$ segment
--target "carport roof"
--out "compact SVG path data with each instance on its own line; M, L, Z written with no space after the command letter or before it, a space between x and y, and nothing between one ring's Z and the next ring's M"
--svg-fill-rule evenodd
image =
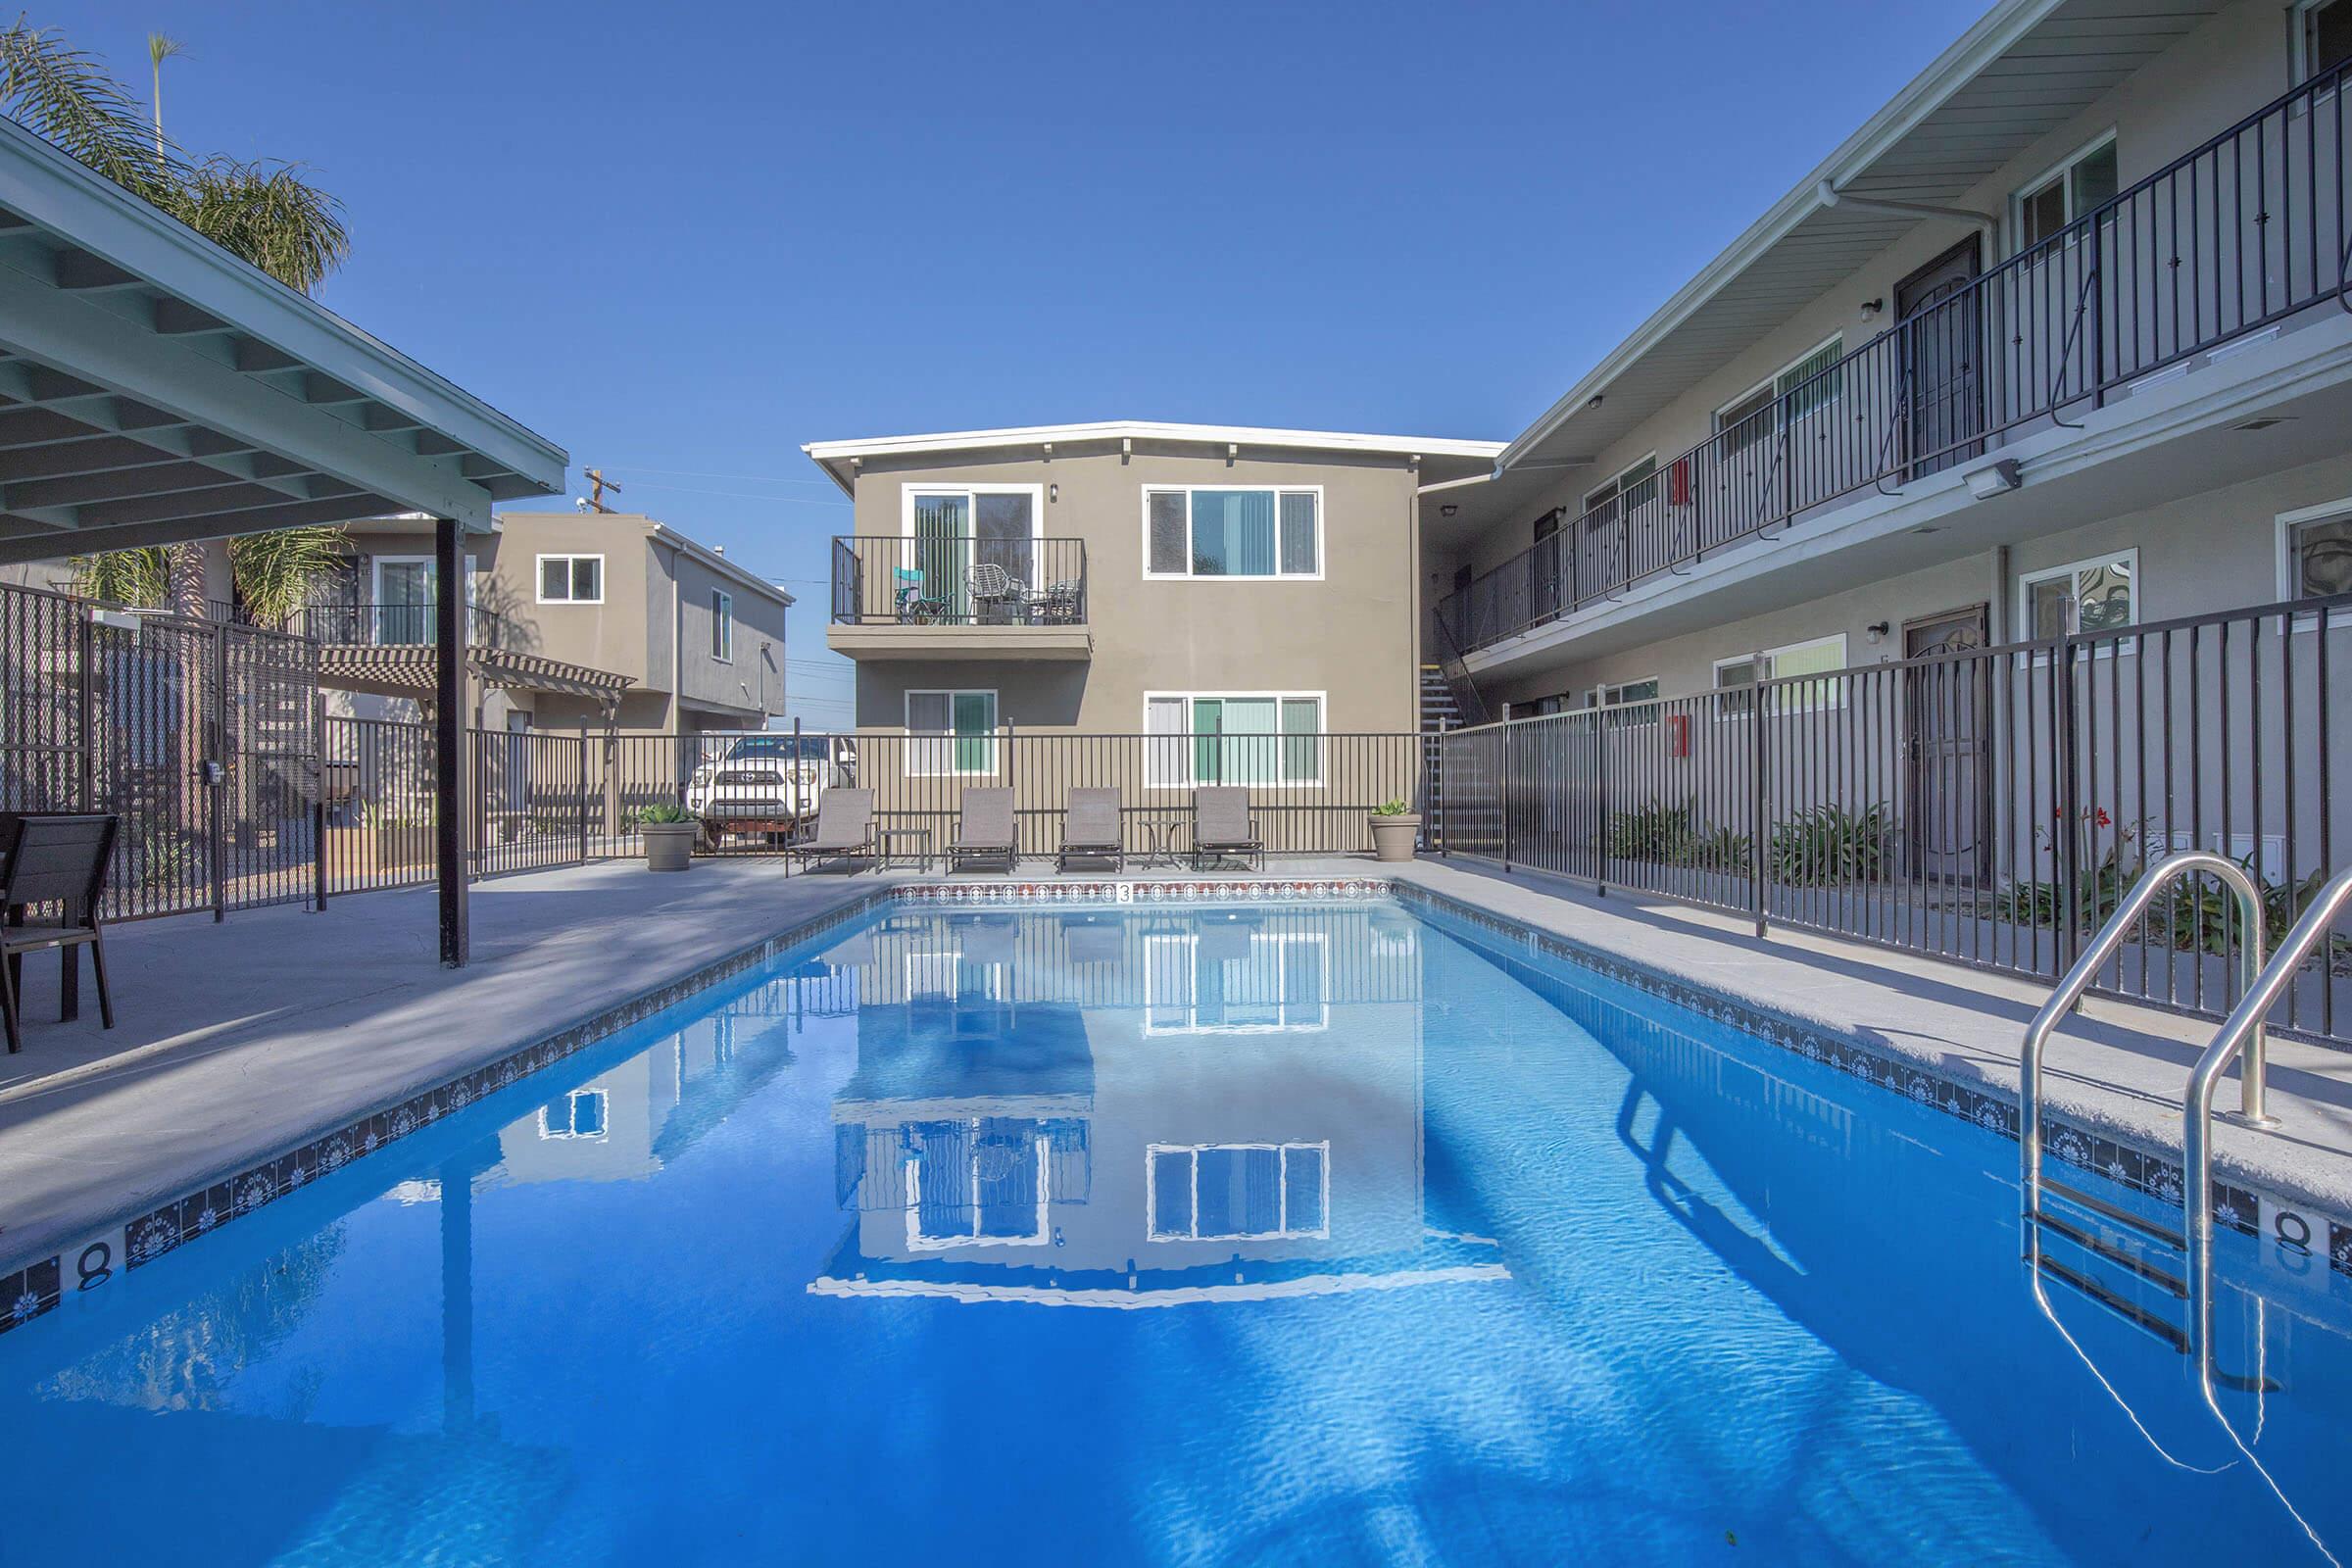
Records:
M93 172L24 126L0 118L0 563L333 522L413 510L487 529L493 502L560 492L569 460L557 446Z

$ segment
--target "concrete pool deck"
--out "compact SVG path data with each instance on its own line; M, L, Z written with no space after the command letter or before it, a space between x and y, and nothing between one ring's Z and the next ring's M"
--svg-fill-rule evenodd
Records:
M0 1058L0 1273L152 1202L171 1198L506 1054L521 1045L887 887L940 878L908 871L787 876L780 861L701 859L686 876L650 876L636 863L606 863L485 881L473 890L474 963L457 972L437 966L430 889L333 900L324 912L286 908L117 926L110 931L120 1027L102 1033L87 981L78 1022L55 1022L57 963L27 962L24 1053ZM1948 1079L2014 1097L2019 1036L2046 987L1873 948L1791 933L1757 942L1743 920L1663 901L1608 896L1459 860L1379 868L1361 857L1274 861L1266 881L1388 876L1849 1036ZM2180 1087L2211 1026L2144 1008L2096 1002L2052 1044L2047 1062L2051 1109L2154 1149L2179 1150ZM2352 1054L2279 1040L2272 1048L2275 1133L2220 1125L2216 1170L2229 1180L2352 1216ZM1022 877L958 876L959 884L1057 881L1041 865ZM1125 880L1197 880L1192 873L1157 872Z

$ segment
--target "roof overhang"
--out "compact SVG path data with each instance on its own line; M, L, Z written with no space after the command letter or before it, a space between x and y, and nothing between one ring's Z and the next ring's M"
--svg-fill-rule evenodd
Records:
M1462 439L1128 420L1094 422L909 435L809 443L802 448L846 493L853 493L857 465L869 459L991 452L1045 452L1142 443L1150 446L1221 448L1236 456L1249 451L1378 455L1448 461L1443 465L1451 473L1486 469L1504 449L1504 443Z
M566 453L96 173L16 122L0 118L0 564L416 512L487 530L494 502L562 491Z
M1489 516L1548 491L1562 469L1591 466L1591 459L1918 226L1922 218L1860 206L1860 200L1947 208L2225 8L2214 0L2003 0L1824 160L1507 446L1497 465L1509 478L1477 494L1478 510ZM1967 219L1947 219L1955 241L1972 231Z

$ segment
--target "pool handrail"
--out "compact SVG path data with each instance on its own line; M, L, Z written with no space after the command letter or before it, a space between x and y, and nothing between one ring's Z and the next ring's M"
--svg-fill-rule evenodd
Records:
M2021 1053L2019 1130L2022 1191L2029 1233L2038 1224L2041 1181L2041 1081L2043 1049L2062 1018L2080 1001L2158 897L2182 878L2200 872L2209 873L2235 894L2240 907L2245 993L2252 994L2265 968L2262 896L2242 864L2214 852L2188 850L2173 853L2154 862L2126 896L2028 1025ZM2246 1038L2245 1066L2241 1079L2241 1111L2248 1121L2263 1123L2268 1033L2258 1013Z

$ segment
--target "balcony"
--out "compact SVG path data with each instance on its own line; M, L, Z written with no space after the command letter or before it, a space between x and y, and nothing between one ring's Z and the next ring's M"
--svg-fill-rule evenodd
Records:
M926 534L919 536L836 536L832 548L829 648L855 660L1083 660L1092 657L1085 543L1082 539Z
M1519 637L1661 574L1686 574L1724 552L1962 466L1976 466L2010 441L2074 424L2082 415L2188 370L2196 357L2289 326L2291 318L2352 304L2346 118L2338 90L2352 67L2340 67L2304 84L1999 266L1951 287L1871 340L1730 421L1707 440L1632 477L1544 538L1438 604L1438 643L1457 661Z

